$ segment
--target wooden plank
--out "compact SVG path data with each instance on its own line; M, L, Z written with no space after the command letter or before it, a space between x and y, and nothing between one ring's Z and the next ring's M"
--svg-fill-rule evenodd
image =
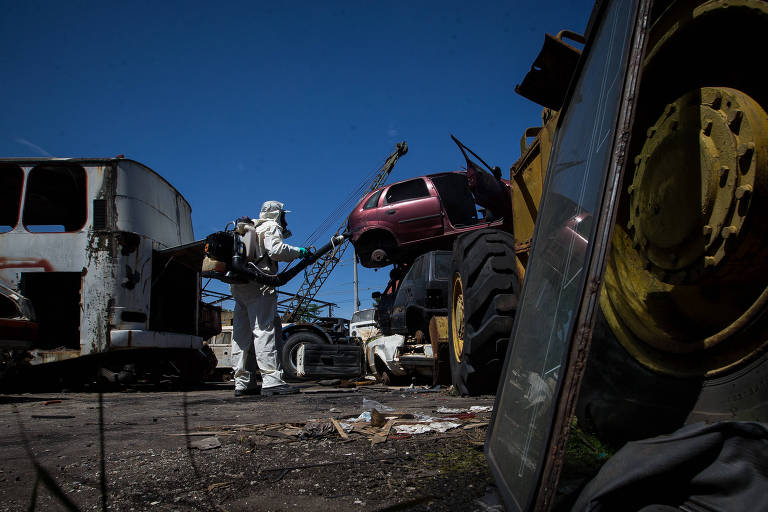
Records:
M349 438L348 434L345 432L340 424L336 419L332 418L331 417L331 421L339 434L344 440L348 440Z
M371 441L371 446L382 443L386 442L389 434L393 426L397 420L395 419L390 419L384 426L381 431L374 435Z
M487 427L489 424L489 422L481 422L479 423L471 423L464 425L463 429L466 430L482 427Z

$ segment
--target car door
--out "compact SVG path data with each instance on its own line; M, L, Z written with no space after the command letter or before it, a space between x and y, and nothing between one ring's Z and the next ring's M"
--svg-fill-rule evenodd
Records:
M413 242L438 236L443 233L443 215L439 199L431 184L422 178L418 178L392 185L387 191L384 198L382 222L397 238L401 244Z
M407 313L408 307L414 304L414 298L419 292L419 288L423 287L423 280L418 279L422 276L424 268L424 258L423 256L416 259L404 278L397 292L393 305L391 315L391 328L393 333L404 334L408 334L407 323Z

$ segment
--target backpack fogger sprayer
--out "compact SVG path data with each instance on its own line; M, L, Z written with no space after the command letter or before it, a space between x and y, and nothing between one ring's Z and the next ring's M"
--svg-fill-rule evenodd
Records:
M215 232L205 238L204 256L202 271L202 277L215 279L228 283L245 283L253 281L269 286L276 287L284 285L299 273L326 253L341 244L349 237L348 233L333 236L328 243L306 256L296 265L278 274L271 274L266 272L249 260L249 252L241 234L237 229L230 230Z

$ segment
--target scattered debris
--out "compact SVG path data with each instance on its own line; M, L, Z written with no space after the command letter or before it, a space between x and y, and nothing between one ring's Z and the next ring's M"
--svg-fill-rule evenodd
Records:
M208 437L193 441L190 444L191 447L201 450L208 450L217 448L221 447L221 443L217 437Z
M466 424L463 428L464 430L468 430L483 427L487 427L489 424L489 422L478 422L474 423L470 423Z
M196 442L204 446L208 439L214 439L219 447L217 436L233 436L238 434L251 433L275 440L270 442L316 439L337 435L344 441L350 441L361 436L367 438L373 446L392 440L405 439L414 435L429 433L443 433L458 428L469 431L487 427L489 423L488 416L477 418L478 415L490 413L491 407L474 406L466 409L440 407L434 411L439 417L417 413L398 411L377 401L363 398L363 412L357 416L319 418L297 423L283 424L248 424L212 427L208 430L203 429L191 432L167 434L173 436L208 436ZM329 412L339 412L339 408L331 408ZM203 448L193 443L193 447Z
M325 387L317 387L302 388L301 393L305 394L328 393L344 393L357 392L356 388Z
M422 434L427 432L436 431L441 433L461 426L461 424L447 421L436 421L438 422L425 423L421 423L399 424L394 427L395 432L403 434Z
M435 410L436 413L445 414L464 414L471 413L492 412L492 406L472 406L468 409L464 409L452 408L441 407Z
M268 437L288 439L292 439L295 438L295 435L290 433L279 430L266 430L261 434Z
M306 423L303 430L299 435L299 439L303 439L323 437L331 433L335 430L334 424L330 421L326 421L320 422L316 421Z
M214 432L208 431L194 431L196 432L176 433L167 434L167 435L176 437L177 436L189 437L202 436L209 436L213 435L218 436L226 436L233 435L233 432L221 431Z
M344 440L348 440L349 438L348 434L345 432L341 425L336 419L332 418L331 417L331 421L333 425L336 429L339 434Z
M393 426L395 421L394 419L390 419L384 426L384 427L380 433L375 434L371 441L371 446L381 443L386 442L388 436Z
M207 491L211 491L218 488L227 487L233 485L233 482L218 482L210 484L207 488Z
M370 421L372 426L376 427L380 427L384 426L387 422L386 416L377 409L373 409L370 411L371 417Z

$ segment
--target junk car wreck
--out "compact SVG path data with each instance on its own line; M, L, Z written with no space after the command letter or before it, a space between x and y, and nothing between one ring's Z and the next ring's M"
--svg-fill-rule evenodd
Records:
M134 371L145 365L188 378L200 378L215 366L215 359L202 340L220 332L220 310L201 301L199 261L203 251L191 252L182 250L194 241L190 205L172 185L146 166L130 159L1 159L0 166L0 277L12 291L28 299L35 314L36 336L27 346L32 355L32 366L47 367L41 374L60 380L79 372L70 360L118 371L131 364ZM54 370L67 360L64 370Z
M413 258L426 250L435 249L450 249L452 243L459 235L489 227L507 227L510 221L482 206L483 197L488 191L477 189L469 179L466 170L431 174L392 184L375 190L364 196L349 216L348 227L352 242L362 265L371 268L380 267ZM500 180L504 189L508 190L508 182Z

